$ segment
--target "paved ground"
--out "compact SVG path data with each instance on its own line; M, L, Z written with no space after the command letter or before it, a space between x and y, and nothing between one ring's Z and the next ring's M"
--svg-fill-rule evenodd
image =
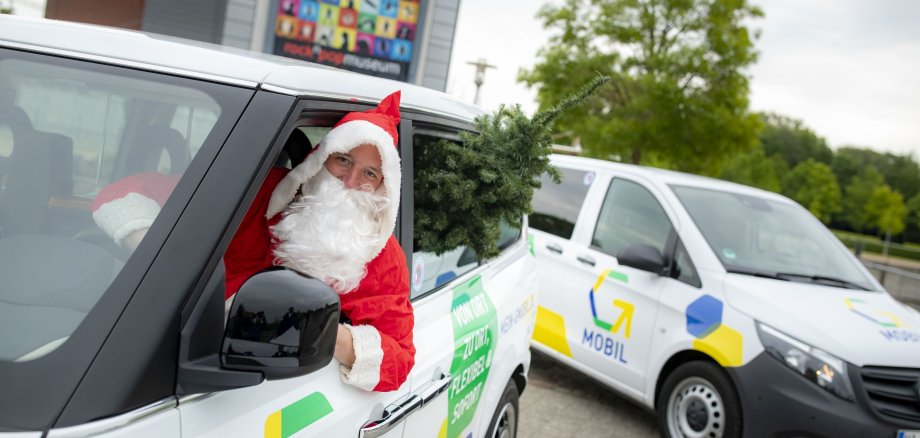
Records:
M654 414L628 401L591 379L577 372L564 367L541 353L531 349L533 355L528 384L520 400L519 438L606 437L633 438L658 436L658 431Z

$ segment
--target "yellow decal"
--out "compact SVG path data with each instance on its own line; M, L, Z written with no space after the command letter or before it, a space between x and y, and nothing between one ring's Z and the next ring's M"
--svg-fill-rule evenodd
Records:
M700 339L693 340L693 348L711 356L723 367L733 367L742 365L743 356L742 353L742 337L740 333L733 329L723 324L719 324L717 328L706 336Z
M281 411L276 411L270 415L266 421L265 425L264 436L268 438L269 437L281 437Z
M566 332L564 319L561 315L538 305L537 310L536 322L533 334L533 339L538 342L556 351L569 357L573 357L566 339Z
M614 333L618 332L620 327L625 320L626 324L624 334L625 338L630 338L631 328L631 323L635 308L634 305L623 300L615 299L613 305L622 309L623 310L619 317L613 325L610 331Z

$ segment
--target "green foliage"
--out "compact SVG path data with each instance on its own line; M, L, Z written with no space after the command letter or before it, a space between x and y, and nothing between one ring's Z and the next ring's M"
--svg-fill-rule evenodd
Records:
M884 180L882 176L872 165L866 167L847 184L844 191L843 209L840 215L841 219L854 230L861 231L866 231L871 227L875 226L869 218L865 207L877 188L884 185Z
M882 175L886 183L894 190L901 193L906 199L920 193L920 166L911 155L900 155L889 153L883 153L868 149L852 147L844 147L837 150L832 161L832 167L841 185L846 186L852 178L867 166L874 166Z
M597 77L577 93L567 97L554 107L528 118L517 105L511 107L501 106L495 113L476 118L477 133L461 132L461 143L441 140L418 152L415 158L416 186L430 188L416 192L415 205L416 242L420 249L440 254L461 245L467 245L483 258L497 256L501 222L505 222L520 227L523 216L531 212L532 191L541 186L541 175L548 172L558 184L560 176L557 169L550 164L549 156L553 142L551 136L553 120L582 101L610 78Z
M560 117L558 127L570 139L578 139L588 154L601 158L648 164L647 156L658 162L665 160L676 170L718 175L723 157L748 150L755 144L761 120L747 111L749 82L742 70L756 60L752 34L745 25L752 18L763 16L761 10L744 0L567 0L562 5L545 6L539 14L545 26L558 32L539 53L540 60L532 70L519 72L519 80L535 89L542 109L566 93L572 82L584 81L597 71L610 75L613 80L584 105Z
M810 211L813 215L826 224L830 221L831 215L841 209L841 194L836 179L829 166L811 159L807 159L789 172L782 180L782 193L796 201Z
M801 121L772 113L760 115L764 123L764 128L759 137L766 156L779 156L784 159L789 168L793 168L800 163L810 158L826 164L831 164L833 153L823 138L818 136L812 131L803 125Z
M727 180L776 192L780 191L780 180L777 174L777 168L786 165L777 155L769 159L765 155L763 147L757 145L748 152L736 155L728 159L722 170L721 178Z
M920 228L920 193L919 193L908 200L906 205L908 212L908 216L907 223L912 226L916 228Z
M885 232L888 235L896 235L901 233L905 227L905 221L907 214L907 210L904 204L902 195L894 191L887 185L876 187L865 206L866 216L869 221L881 231Z

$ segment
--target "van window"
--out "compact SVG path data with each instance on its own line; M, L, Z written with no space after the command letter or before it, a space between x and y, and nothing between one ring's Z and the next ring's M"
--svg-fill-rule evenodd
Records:
M438 254L421 245L416 239L413 243L413 251L409 267L411 271L411 299L419 297L445 284L451 280L479 266L480 257L471 249L463 244L443 253ZM425 153L446 138L440 136L416 133L413 139L413 158L414 168L413 189L415 193L437 188L423 187L419 185L417 176L420 169L425 168L447 168L446 163L432 163L433 156ZM416 236L425 225L418 222L418 215L415 215L414 230Z
M0 51L0 150L0 277L3 283L0 298L0 361L28 361L37 359L65 343L90 312L129 259L134 242L129 236L145 230L156 218L206 136L225 137L245 102L224 95L225 87L202 82L56 58ZM115 181L123 182L124 191L114 188ZM104 196L96 198L102 188L110 188Z
M561 184L556 184L549 175L544 174L541 179L542 187L534 192L532 203L533 212L529 217L529 226L536 229L567 239L571 238L579 212L593 180L594 172L590 172L559 167L561 175Z
M698 288L702 286L697 272L682 242L678 241L676 247L674 256L672 277L679 281Z
M667 238L671 230L671 223L663 209L653 195L641 185L624 179L616 178L611 182L599 215L592 240L592 247L613 256L625 247L636 244L648 245L658 249L661 254L665 254Z

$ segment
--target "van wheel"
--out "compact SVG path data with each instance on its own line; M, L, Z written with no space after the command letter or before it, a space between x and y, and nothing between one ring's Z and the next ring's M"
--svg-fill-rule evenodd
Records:
M509 380L507 385L496 408L488 429L487 437L492 438L515 438L516 436L518 421L518 403L519 395L517 387L513 380Z
M742 415L740 401L733 384L725 372L714 363L701 361L694 361L681 365L668 376L661 388L657 398L658 426L662 436L676 438L730 438L741 437L742 425Z

